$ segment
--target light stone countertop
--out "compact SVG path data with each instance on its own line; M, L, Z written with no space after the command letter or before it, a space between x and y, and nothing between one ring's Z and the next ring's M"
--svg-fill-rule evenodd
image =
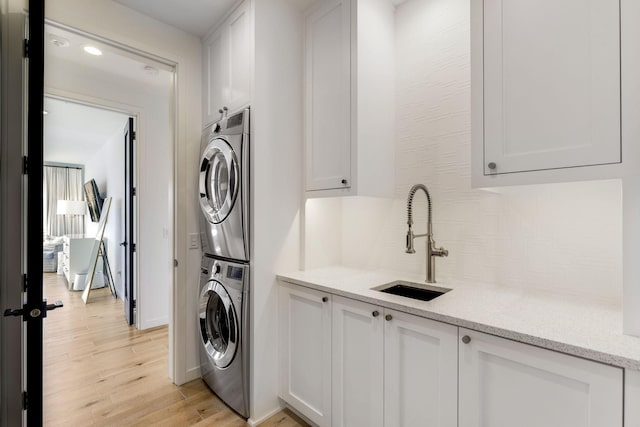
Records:
M372 290L372 288L398 280L424 283L424 277L417 277L391 271L370 271L339 267L329 267L319 269L281 274L276 277L282 281L362 301L470 329L616 366L640 371L640 338L622 334L622 307L613 303L571 295L529 290L478 283L449 282L443 281L435 285L453 290L431 301L420 301Z

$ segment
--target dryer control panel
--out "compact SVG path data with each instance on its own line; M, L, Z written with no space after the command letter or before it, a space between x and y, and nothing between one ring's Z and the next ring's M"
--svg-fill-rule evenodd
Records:
M242 281L244 269L241 267L228 266L227 268L227 272L226 274L227 278L235 280Z

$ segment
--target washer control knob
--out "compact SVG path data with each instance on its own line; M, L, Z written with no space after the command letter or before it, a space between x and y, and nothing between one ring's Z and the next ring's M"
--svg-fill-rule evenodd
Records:
M471 338L467 335L466 335L462 337L462 342L465 344L469 344L471 340Z
M491 162L488 164L488 168L492 170L494 170L498 167L497 166L495 162Z
M386 321L391 321L393 317L392 316L391 314L387 314L385 317Z
M322 296L322 301L324 302L328 302L328 297L324 296L323 298Z

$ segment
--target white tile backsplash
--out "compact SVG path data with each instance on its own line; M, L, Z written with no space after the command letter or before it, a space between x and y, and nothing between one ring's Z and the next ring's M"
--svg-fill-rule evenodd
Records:
M622 295L622 203L621 184L617 181L601 181L514 187L492 191L470 189L470 97L469 0L409 0L396 9L397 98L395 155L396 178L394 199L354 198L313 200L310 222L307 214L307 268L339 263L349 267L392 269L425 274L425 239L416 240L416 255L404 253L406 226L406 196L412 184L423 183L430 189L434 204L434 232L436 243L449 249L449 258L437 259L437 277L443 281L449 279L490 282L506 286L554 290L621 301ZM426 199L418 192L414 204L415 232L423 232L426 221ZM332 212L325 223L321 219L321 212ZM336 209L341 210L340 219L336 218Z

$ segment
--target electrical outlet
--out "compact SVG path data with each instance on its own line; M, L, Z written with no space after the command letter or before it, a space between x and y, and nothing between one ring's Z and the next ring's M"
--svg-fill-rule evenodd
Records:
M195 233L191 233L190 235L189 233L189 248L192 249L197 249L199 246L199 235Z

